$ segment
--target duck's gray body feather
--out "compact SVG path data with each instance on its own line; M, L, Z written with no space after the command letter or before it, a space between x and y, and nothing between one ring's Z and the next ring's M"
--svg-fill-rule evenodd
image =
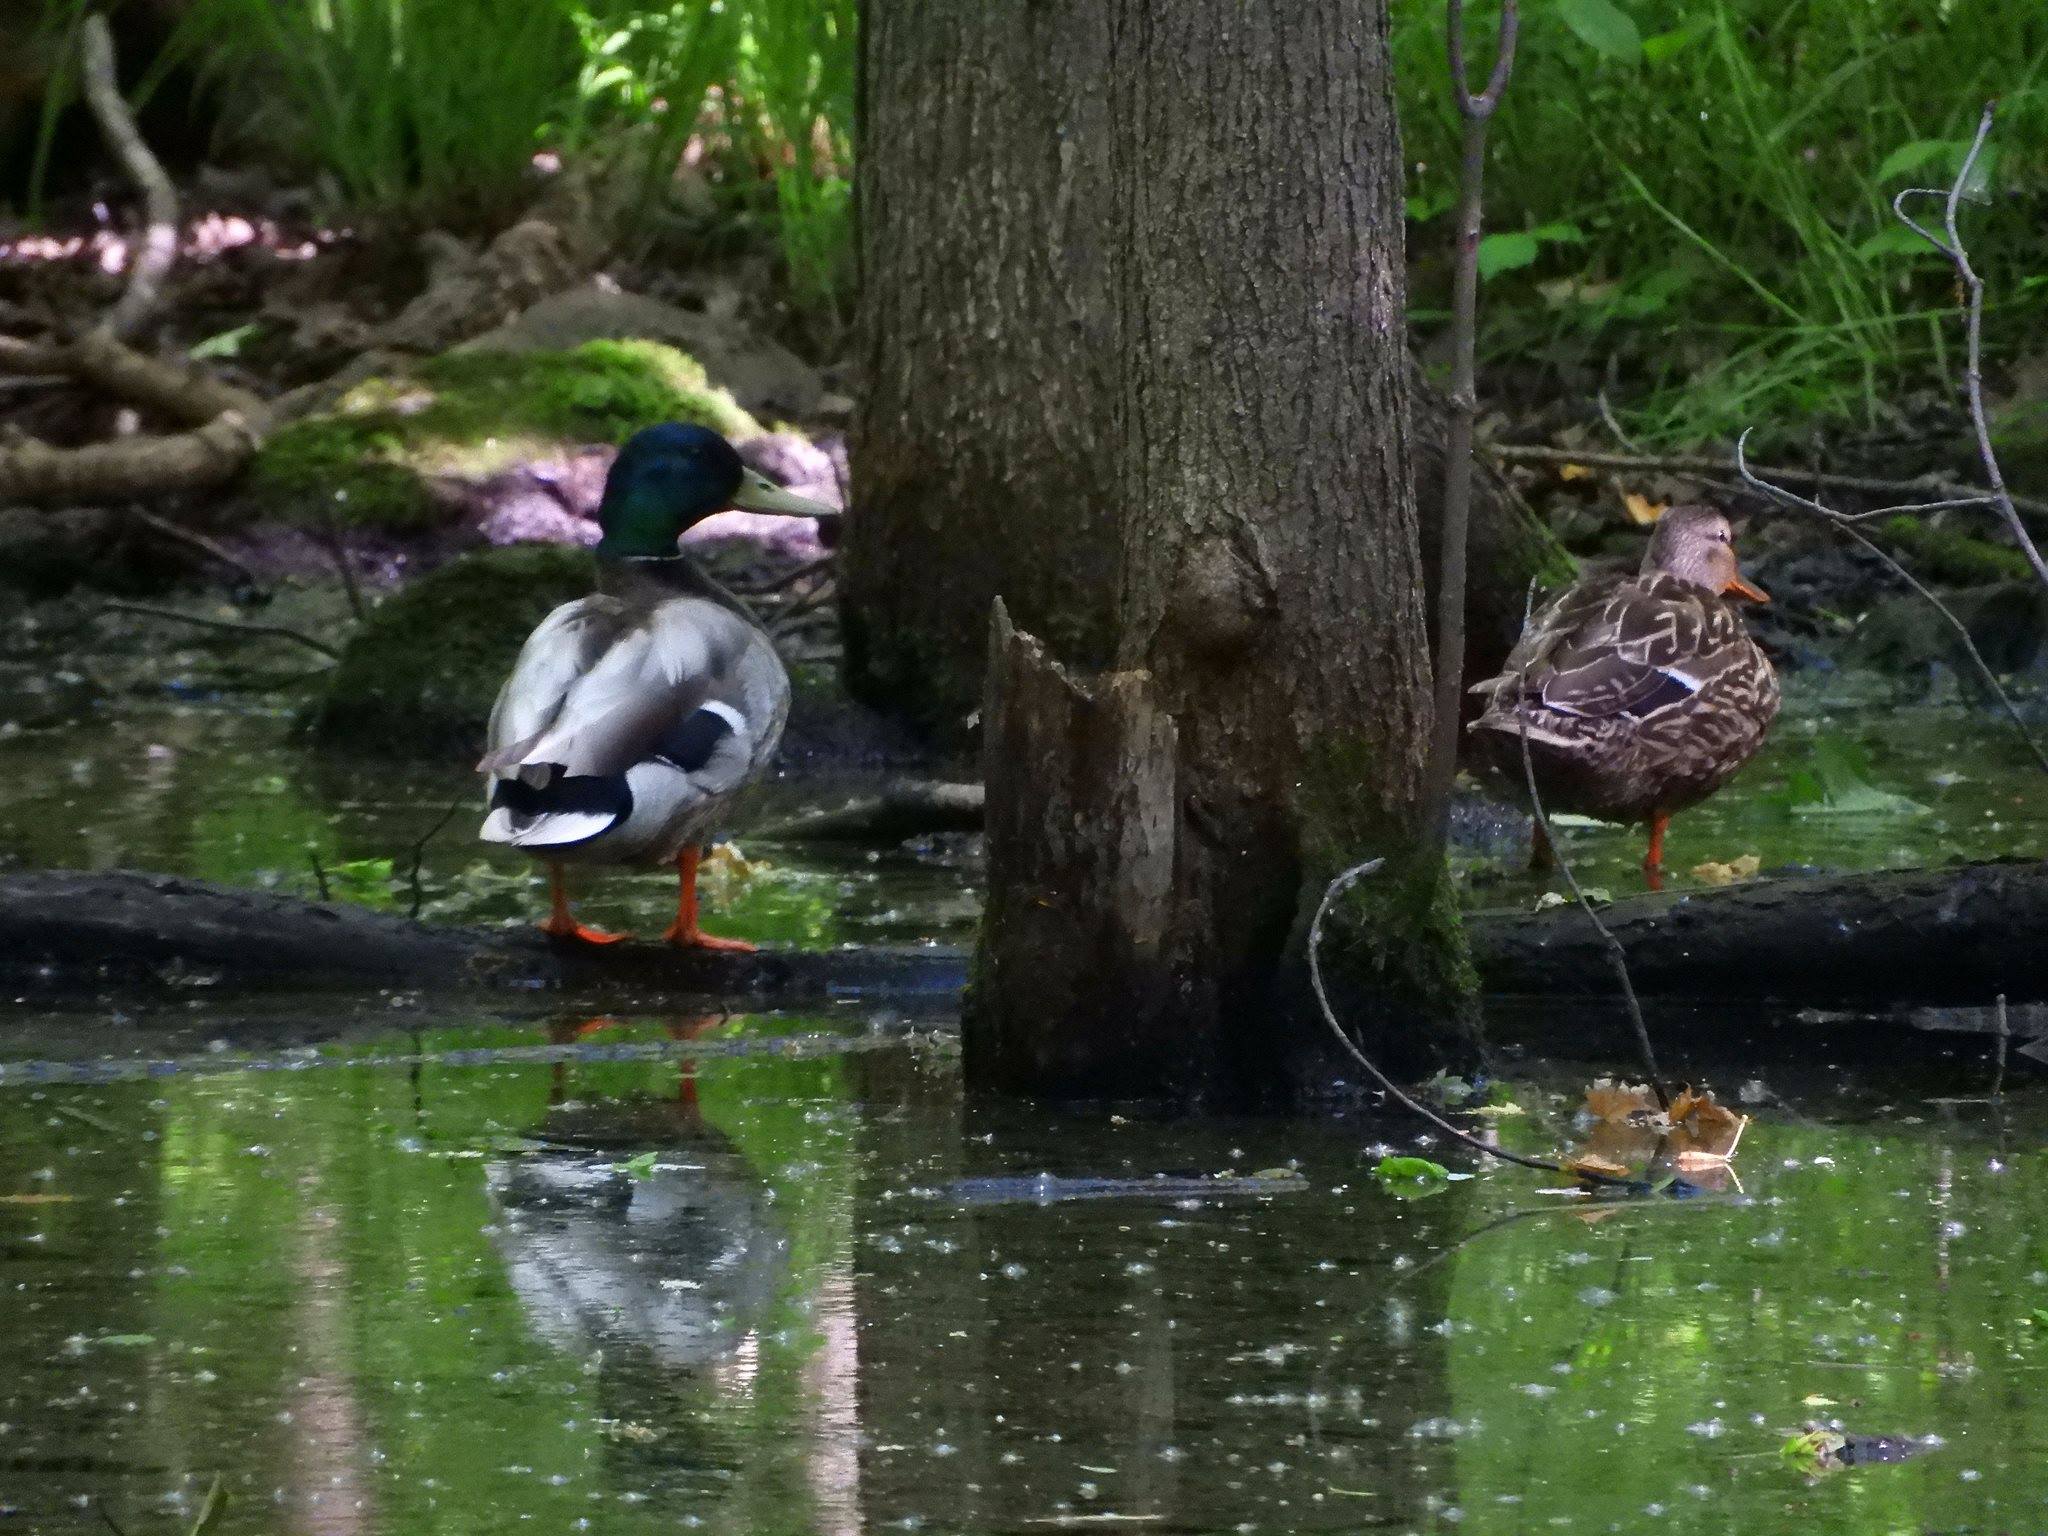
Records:
M493 709L481 769L492 777L491 809L480 836L563 862L663 864L716 829L737 795L771 760L786 721L789 691L787 675L767 636L712 589L677 592L667 572L659 583L641 577L555 609L529 637Z

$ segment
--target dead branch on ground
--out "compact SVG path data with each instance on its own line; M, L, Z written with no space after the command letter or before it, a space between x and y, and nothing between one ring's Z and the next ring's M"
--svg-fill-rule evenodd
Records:
M177 255L178 203L166 175L142 138L119 88L111 36L103 16L88 16L81 32L81 70L86 98L104 139L144 198L146 231L135 247L122 297L100 322L72 340L35 341L0 335L0 372L20 376L69 379L192 428L180 434L129 437L67 450L28 439L0 447L0 499L43 505L116 501L211 488L236 476L253 456L268 425L268 411L259 397L191 368L142 353L124 342L156 305L163 281Z

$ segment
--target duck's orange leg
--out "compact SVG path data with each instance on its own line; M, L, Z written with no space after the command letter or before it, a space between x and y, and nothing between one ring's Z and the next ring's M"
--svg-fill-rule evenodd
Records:
M1652 891L1663 890L1662 872L1664 836L1670 821L1669 813L1654 812L1649 820L1649 842L1643 865L1647 886Z
M572 939L591 944L606 944L618 942L626 936L591 928L576 922L570 910L562 866L551 862L549 866L551 902L551 913L540 925L543 932L554 939Z
M679 884L677 917L663 937L671 944L717 951L752 953L758 948L752 943L742 940L715 937L704 933L698 925L697 875L702 851L693 843L676 856Z

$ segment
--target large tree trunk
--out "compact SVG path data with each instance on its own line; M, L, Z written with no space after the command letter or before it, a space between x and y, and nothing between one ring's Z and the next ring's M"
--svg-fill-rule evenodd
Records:
M940 0L869 0L863 21L858 170L862 387L854 443L859 515L848 524L841 572L849 686L873 705L954 738L980 703L990 602L1002 595L1015 622L1073 665L1106 666L1117 653L1116 581L1120 558L1116 416L1125 300L1115 252L1130 245L1120 214L1133 182L1149 184L1117 147L1125 101L1107 75L1113 42L1126 59L1141 20L1102 0L963 5ZM1475 479L1468 605L1469 669L1476 677L1497 669L1519 628L1527 579L1566 564L1556 544L1499 473L1481 465ZM1442 396L1411 366L1415 495L1433 527L1447 421ZM1193 171L1236 176L1234 126L1205 106L1213 163ZM1310 82L1292 80L1288 94L1244 109L1289 133ZM1309 188L1300 207L1277 210L1268 196L1246 199L1287 219L1310 220L1335 185ZM1215 52L1241 52L1241 35L1227 28ZM1352 388L1329 358L1331 388ZM1195 231L1195 262L1210 232Z
M866 527L849 573L854 652L871 676L951 665L930 639L998 589L1038 643L1007 643L990 656L989 789L991 906L969 1018L969 1072L982 1082L1028 1092L1243 1088L1273 1082L1291 1049L1273 1022L1309 895L1348 857L1387 853L1400 873L1376 888L1362 958L1402 1018L1456 1019L1465 969L1440 867L1421 847L1419 799L1429 714L1422 581L1409 445L1398 152L1381 3L1329 0L1247 10L1232 0L1054 0L1031 6L957 6L949 0L871 0L865 36L862 171L865 400L854 465ZM958 502L996 523L969 537L939 510ZM916 576L877 551L890 543L920 546ZM865 599L887 583L899 589L879 622Z

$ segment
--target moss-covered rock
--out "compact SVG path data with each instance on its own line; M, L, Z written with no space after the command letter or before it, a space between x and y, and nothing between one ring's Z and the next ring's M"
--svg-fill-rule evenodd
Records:
M353 635L308 718L310 732L325 745L403 755L478 754L492 703L526 636L554 606L591 591L595 568L589 551L560 546L526 544L463 555L381 603Z
M736 439L757 434L760 426L685 353L655 342L598 340L565 351L457 352L423 360L403 373L372 378L352 388L329 410L287 425L270 438L251 467L244 507L250 516L293 519L324 505L341 523L399 531L429 528L445 519L444 503L432 491L436 478L483 479L513 465L588 444L622 442L637 429L665 421L700 422Z

